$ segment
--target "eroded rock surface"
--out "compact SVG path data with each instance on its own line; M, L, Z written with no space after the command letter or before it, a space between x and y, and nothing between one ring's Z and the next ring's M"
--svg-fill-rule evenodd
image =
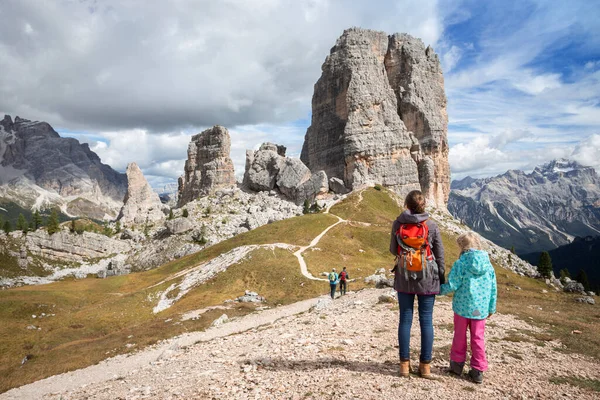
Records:
M165 218L164 210L169 208L163 205L157 193L153 191L140 169L136 163L130 163L127 167L126 171L128 182L128 187L123 206L119 214L118 220L125 226L135 225L139 225L161 221Z
M316 84L312 102L312 122L306 133L301 159L314 172L323 169L330 178L339 178L348 189L379 183L392 188L401 194L417 188L424 191L430 203L444 208L449 194L449 179L446 102L443 86L443 78L437 55L420 40L404 34L389 36L383 32L355 28L344 31L322 66L322 75Z
M213 193L216 189L235 185L234 167L230 155L231 141L229 133L226 128L217 125L193 136L188 148L188 158L185 164L185 174L179 178L178 203L180 207L193 200Z
M298 158L285 157L285 147L271 143L263 143L258 151L246 150L246 168L243 182L245 187L254 191L271 191L276 188L286 197L297 204L301 204L307 199L311 204L318 196L329 193L329 185L326 173L322 171L313 172Z

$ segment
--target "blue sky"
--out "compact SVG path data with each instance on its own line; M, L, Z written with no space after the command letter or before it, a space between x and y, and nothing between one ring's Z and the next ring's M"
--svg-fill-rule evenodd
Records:
M128 162L136 161L156 188L181 176L190 136L215 124L225 125L232 134L232 157L238 174L243 173L245 150L258 147L265 140L287 145L289 155L298 156L310 118L312 90L326 56L343 29L354 26L393 32L407 32L433 46L442 59L448 102L451 177L496 175L510 169L528 169L556 157L571 157L598 169L600 162L600 3L591 1L494 1L398 0L381 2L330 0L230 0L226 2L175 0L166 8L162 2L102 0L40 2L33 0L6 0L0 4L0 56L0 112L50 122L60 133L89 143L105 162L123 172Z

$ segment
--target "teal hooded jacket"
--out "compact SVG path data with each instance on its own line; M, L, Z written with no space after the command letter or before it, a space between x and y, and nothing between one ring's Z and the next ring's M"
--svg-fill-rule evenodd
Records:
M470 249L462 254L460 257L453 265L446 284L441 285L441 294L448 294L455 291L453 299L453 311L457 314L463 317L473 319L484 319L496 312L497 290L496 276L487 252L480 250Z

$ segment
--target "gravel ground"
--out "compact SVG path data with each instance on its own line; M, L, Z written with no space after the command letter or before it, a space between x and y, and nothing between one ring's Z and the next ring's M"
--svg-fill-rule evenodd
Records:
M562 345L556 341L540 341L531 336L544 331L510 315L497 314L490 318L486 336L490 370L486 373L484 385L476 385L464 378L457 378L447 373L448 354L452 336L452 309L448 298L439 297L434 310L435 333L433 379L422 379L415 375L405 378L398 378L397 328L398 314L396 303L378 303L379 296L390 291L372 289L346 295L331 302L321 299L320 306L307 311L316 300L303 302L251 315L205 332L173 340L131 356L112 359L100 364L104 375L90 381L92 367L70 373L67 385L57 387L56 382L61 376L53 377L3 394L0 398L87 399L326 399L390 399L399 398L430 399L482 398L551 399L566 398L589 399L598 398L598 393L570 385L549 383L550 378L576 376L586 379L600 379L600 364L593 359L561 351ZM418 323L415 319L411 346L416 362L419 343ZM502 340L509 335L512 340ZM113 374L108 374L114 364Z

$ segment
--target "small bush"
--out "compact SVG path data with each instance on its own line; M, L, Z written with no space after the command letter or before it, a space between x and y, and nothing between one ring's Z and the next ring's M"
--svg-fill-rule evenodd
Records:
M378 184L377 183L374 187L375 190L380 191L382 190L382 186Z
M184 208L182 212L182 217L187 218L189 215L187 208Z

